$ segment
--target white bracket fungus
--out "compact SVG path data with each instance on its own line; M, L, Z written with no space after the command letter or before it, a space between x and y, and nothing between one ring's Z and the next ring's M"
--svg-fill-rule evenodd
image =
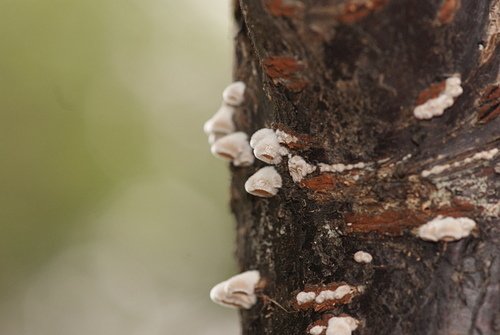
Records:
M452 76L454 77L447 78L445 82L445 88L443 92L441 92L439 96L428 100L424 103L416 107L413 112L415 117L418 119L430 119L436 116L441 116L444 112L445 109L450 107L454 104L454 99L463 93L463 90L461 86L461 79L457 76Z
M207 121L205 123L203 128L205 133L210 136L208 141L214 141L218 138L225 135L235 132L235 126L233 120L234 111L235 111L234 107L223 104L217 112Z
M332 291L333 290L325 290L320 292L315 299L316 303L320 304L327 300L339 300L341 299L348 294L352 293L353 291L352 287L348 285L341 285L336 289Z
M254 150L254 154L256 158L269 164L279 164L282 160L282 156L288 154L288 150L284 147L281 146L275 131L272 129L264 128L259 130L253 134L250 140L250 145Z
M289 159L288 164L289 172L294 182L300 182L304 177L313 172L316 170L316 166L307 163L302 157L298 156L293 156L293 157Z
M359 321L349 316L341 316L335 317L330 318L328 322L328 326L326 331L326 335L351 335L353 331L357 329Z
M257 301L257 297L255 293L255 288L260 280L260 273L256 270L250 270L252 271L247 271L232 277L225 281L214 286L210 292L210 297L212 301L223 306L235 308L239 308L250 309Z
M245 186L245 190L249 193L256 196L263 197L271 197L277 194L278 190L282 185L282 178L273 166L268 166L260 169L255 173L246 181Z
M296 297L297 303L300 305L314 301L316 297L316 293L314 292L299 292Z
M211 152L217 157L227 160L232 161L235 166L247 166L253 164L254 160L251 147L248 142L248 136L243 132L235 132L219 139L213 144L211 148Z
M233 106L237 106L241 105L244 101L244 95L246 87L245 83L241 81L237 81L232 83L225 88L222 94L223 100L226 104Z
M417 235L424 240L433 241L455 241L463 238L469 236L471 232L476 226L476 222L466 217L457 218L439 216L423 225L418 228Z
M354 260L359 263L369 263L371 262L373 258L372 255L364 251L357 251L354 255Z

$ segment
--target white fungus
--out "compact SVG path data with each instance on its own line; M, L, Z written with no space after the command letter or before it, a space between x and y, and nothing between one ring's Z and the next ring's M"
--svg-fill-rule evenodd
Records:
M438 97L427 100L426 102L416 107L413 112L415 117L418 119L430 119L436 116L441 116L444 112L445 109L450 107L454 104L454 99L463 93L463 90L461 86L461 79L457 76L452 76L454 77L447 78L445 82L445 89L440 93Z
M341 299L348 294L352 292L352 287L348 285L341 285L333 291L331 290L325 290L320 292L315 299L316 303L320 304L327 300L337 300Z
M334 317L330 318L328 322L328 326L326 331L326 335L351 335L353 331L357 329L359 322L355 319L349 316L341 316L339 317Z
M309 331L310 334L313 335L319 335L328 327L322 326L317 325L317 326L312 327Z
M323 172L340 172L347 171L355 169L363 169L365 168L367 164L363 162L358 162L360 163L352 164L347 164L347 165L340 163L333 164L329 165L324 163L319 163L320 171Z
M245 83L241 81L237 81L232 83L225 88L222 95L223 99L224 102L229 105L234 106L238 106L242 104L244 100L244 95L246 87Z
M256 196L263 197L271 197L276 195L279 189L282 185L282 178L273 166L268 166L260 169L255 173L246 181L245 186L245 190L249 193Z
M250 141L250 145L254 150L254 154L256 158L269 164L279 164L282 160L282 156L288 154L288 150L280 145L276 132L272 129L267 128L263 128L255 132L252 136Z
M235 126L232 118L234 114L235 109L231 106L223 104L215 114L207 121L205 123L203 128L205 133L209 135L221 136L235 132Z
M300 182L304 177L313 172L316 170L316 166L309 164L301 157L296 155L297 156L294 156L288 160L288 164L289 172L294 182Z
M359 263L369 263L371 262L373 258L371 254L367 252L363 251L357 251L354 255L354 260Z
M252 271L247 271L232 277L225 281L214 286L210 292L210 297L213 302L228 307L249 309L256 303L257 299L255 292L255 288L260 280L260 273L256 270L250 270Z
M220 158L227 160L232 161L235 166L247 166L253 164L254 160L251 148L248 141L248 136L243 132L235 132L219 139L215 141L211 148L212 154Z
M298 142L298 138L295 136L289 134L284 131L277 129L276 131L276 135L278 139L279 143L289 144Z
M472 156L468 157L461 161L457 161L451 164L447 164L437 165L429 169L425 170L421 172L421 176L425 178L431 176L429 175L434 175L439 174L453 167L458 167L462 165L471 163L478 160L490 160L494 158L498 154L499 150L498 148L493 148L493 149L480 152L476 153Z
M419 227L417 233L420 238L430 241L455 241L463 238L469 236L472 230L476 227L476 223L471 219L463 217L459 218L439 216Z
M316 294L315 292L301 292L297 294L296 299L298 304L300 305L314 301Z

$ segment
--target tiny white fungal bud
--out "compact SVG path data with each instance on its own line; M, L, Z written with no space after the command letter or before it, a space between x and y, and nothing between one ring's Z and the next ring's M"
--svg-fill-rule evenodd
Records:
M225 281L214 286L210 292L210 297L213 302L228 307L249 309L256 303L257 299L255 292L255 288L260 280L260 276L259 272L255 270L247 271L232 277Z
M444 110L452 106L454 102L454 99L463 93L463 89L461 86L461 79L457 76L452 76L454 77L447 78L445 82L445 87L444 91L439 94L436 98L429 99L424 103L416 107L413 112L415 117L418 119L430 119L436 116L441 116L444 112Z
M371 254L368 253L363 251L357 251L354 255L354 260L359 263L369 263L371 262L373 258L372 258Z
M208 135L215 134L218 136L229 134L235 131L235 126L232 118L235 110L234 107L227 105L223 104L215 114L207 121L205 123L203 128L205 133Z
M313 172L316 170L316 166L307 163L302 157L298 156L293 156L293 157L289 159L288 164L289 172L294 182L300 182L304 177Z
M317 325L319 326L315 326L310 329L309 332L312 335L320 335L326 328L327 327L321 326Z
M277 129L276 131L276 135L280 144L281 143L289 144L298 142L298 138L295 136L289 134L284 131Z
M471 232L476 226L476 222L466 217L457 218L439 216L423 225L418 228L417 235L424 240L433 241L455 241L463 238L469 236Z
M247 166L253 164L254 160L251 147L248 142L248 136L243 132L235 132L219 139L215 141L211 148L212 154L220 158L227 160L232 161L235 166Z
M337 300L341 299L346 295L352 292L352 288L348 285L341 285L333 291L329 290L327 290L321 291L315 299L316 303L320 304L327 300Z
M330 318L328 322L328 326L326 331L326 335L351 335L353 331L357 329L359 321L349 316L344 316L340 317L334 317Z
M287 154L288 150L280 145L276 132L272 129L264 128L259 130L253 134L250 141L250 145L254 150L254 154L256 158L269 164L279 164L282 160L282 156Z
M263 197L271 197L277 194L278 190L282 185L282 178L273 166L268 166L267 167L261 168L248 179L245 184L245 190L249 193L256 196Z
M316 294L315 292L301 292L297 294L296 299L298 304L301 305L315 300Z
M246 87L245 83L241 81L237 81L232 83L225 88L222 95L223 99L223 100L226 104L234 106L238 106L242 104L244 100L244 95Z

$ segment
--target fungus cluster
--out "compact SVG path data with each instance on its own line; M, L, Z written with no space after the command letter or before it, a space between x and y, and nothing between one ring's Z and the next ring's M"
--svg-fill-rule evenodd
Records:
M300 156L295 155L288 160L288 164L289 172L294 182L300 182L306 176L311 173L315 171L317 167L313 165L309 164Z
M275 165L281 163L283 156L288 154L288 150L284 147L281 146L275 131L272 129L266 128L262 128L253 134L250 140L250 145L253 149L254 154L256 158L266 163Z
M439 216L419 227L417 231L417 235L424 240L437 242L438 241L455 241L469 236L472 231L476 226L476 222L471 219L463 217L458 218Z
M370 263L373 259L372 255L370 253L363 251L357 251L354 255L354 260L359 263Z
M256 287L261 279L259 271L255 270L250 270L234 276L214 286L210 292L210 297L212 301L225 307L249 309L258 301L255 292Z
M456 97L457 97L463 93L463 90L461 86L461 81L460 77L456 76L451 77L446 79L445 83L445 87L443 91L436 97L428 100L424 103L416 107L413 112L414 116L418 119L430 119L436 116L441 116L444 112L444 110L452 106Z
M337 316L327 315L323 315L322 319L316 321L308 327L308 334L315 335L351 335L353 331L357 329L360 323L359 321L349 315L346 314L342 314Z
M230 161L236 166L247 166L253 164L254 160L248 140L247 134L240 132L235 132L235 126L233 120L233 116L236 109L244 102L245 84L240 81L230 84L223 92L223 102L220 108L204 125L204 132L208 135L211 146L211 152L217 157Z

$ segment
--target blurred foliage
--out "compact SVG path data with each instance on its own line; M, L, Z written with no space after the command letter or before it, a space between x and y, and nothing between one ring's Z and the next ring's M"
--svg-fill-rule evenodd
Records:
M98 251L104 246L123 258L129 268L138 269L156 278L165 291L173 290L190 292L197 299L205 300L213 281L225 278L234 268L232 257L233 225L228 210L228 175L226 164L211 158L201 125L220 105L220 93L230 80L231 45L228 2L148 0L11 0L0 0L0 186L0 296L11 302L28 287L37 285L39 273L51 273L50 263L66 250L82 246Z

